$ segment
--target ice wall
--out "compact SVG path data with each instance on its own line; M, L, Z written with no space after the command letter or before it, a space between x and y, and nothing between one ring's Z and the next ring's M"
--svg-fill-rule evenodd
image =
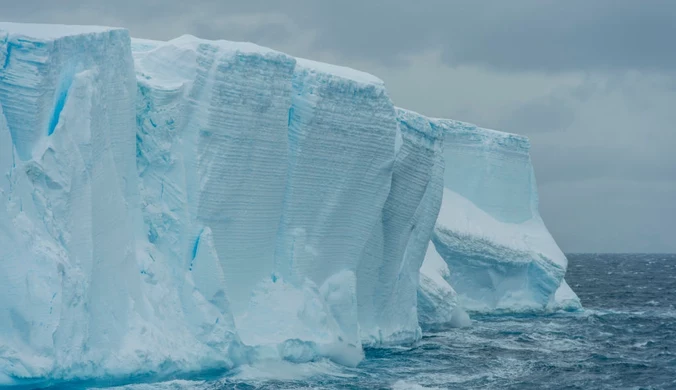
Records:
M325 358L354 367L363 357L362 345L383 345L417 341L423 328L468 325L462 306L481 311L547 304L549 309L574 307L576 296L561 280L566 262L539 218L526 139L478 129L454 121L434 120L392 105L382 81L361 71L300 59L252 44L202 40L188 35L166 42L130 39L127 30L101 27L0 24L0 367L0 384L40 385L78 379L127 380L136 376L165 377L187 372L227 369L266 358L302 362Z
M388 195L392 173L396 127L394 109L381 81L371 75L345 68L296 59L255 45L203 40L186 36L166 43L141 40L132 42L138 78L138 165L143 184L144 214L149 241L178 269L192 269L203 229L210 229L224 282L224 289L239 335L246 344L278 346L295 337L312 343L305 355L313 356L319 347L341 342L360 351L357 311L356 273L362 249Z
M215 247L224 277L224 287L236 315L243 311L256 284L273 273L274 254L277 226L281 216L287 169L287 127L295 60L290 56L254 45L219 41L204 41L187 35L166 43L141 41L134 44L138 82L137 122L138 126L137 160L143 185L143 203L148 239L165 253L177 268L189 268L194 262L202 231L207 227L211 230Z
M137 169L137 128L136 118L137 87L128 31L110 28L0 24L0 28L2 61L0 72L0 197L0 346L0 384L99 377L119 377L152 372L161 375L180 371L232 367L238 357L231 352L240 346L223 288L225 277L215 254L212 231L205 228L200 235L200 243L194 245L191 271L177 266L164 250L148 241L141 205L154 207L140 200L142 187Z
M460 305L468 310L485 312L504 311L543 310L553 301L555 293L561 284L566 270L567 260L549 233L538 213L537 189L529 153L530 143L526 137L484 129L462 122L447 120L434 120L434 124L445 130L445 154L446 164L443 201L432 240L439 254L444 258L450 269L450 283L457 292Z
M391 184L396 124L394 107L385 91L382 81L365 73L305 60L298 60L294 76L293 95L288 122L289 158L287 181L277 242L276 270L281 277L296 283L308 279L321 287L330 310L346 332L344 336L352 343L359 344L357 309L357 275L361 253L386 201Z
M117 356L104 356L103 351L115 348L123 342L130 326L132 306L142 309L135 245L140 221L136 167L134 160L134 109L135 85L127 31L119 29L33 26L2 23L0 27L0 64L0 138L0 170L3 174L0 225L2 231L0 287L0 338L4 347L0 359L0 372L21 376L35 376L83 362L82 357L94 364Z
M419 339L421 334L418 324L417 301L418 275L441 202L443 183L443 132L431 126L428 118L413 112L397 108L397 122L402 142L397 148L389 194L375 227L361 257L357 280L360 325L363 339L372 345L410 342Z

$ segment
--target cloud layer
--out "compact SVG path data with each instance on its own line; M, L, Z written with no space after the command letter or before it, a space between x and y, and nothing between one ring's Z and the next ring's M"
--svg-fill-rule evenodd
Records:
M541 194L541 214L565 251L610 252L676 252L676 130L676 52L670 44L676 34L676 2L665 0L521 0L501 1L444 0L408 1L307 0L269 1L195 0L191 1L69 0L49 2L42 0L0 0L1 18L8 21L127 26L134 36L165 40L187 33L206 38L251 41L299 56L338 63L369 71L384 79L396 104L430 115L465 120L486 127L528 135L532 141L532 153Z

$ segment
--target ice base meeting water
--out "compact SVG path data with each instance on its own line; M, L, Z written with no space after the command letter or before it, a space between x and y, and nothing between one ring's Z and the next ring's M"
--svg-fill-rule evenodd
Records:
M278 362L252 367L242 367L222 377L128 386L132 389L228 389L281 388L304 389L311 388L398 389L434 388L449 389L675 389L676 382L676 255L569 255L569 282L581 298L585 311L577 313L558 313L546 315L473 316L473 327L426 334L422 341L410 347L368 350L364 361L355 369L346 369L324 361L299 365Z

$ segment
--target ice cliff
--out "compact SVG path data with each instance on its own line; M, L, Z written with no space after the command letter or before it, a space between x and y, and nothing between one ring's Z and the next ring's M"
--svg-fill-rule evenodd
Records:
M444 156L445 161L443 201L431 240L437 253L444 259L450 270L442 276L456 291L459 305L466 310L477 312L533 311L562 309L575 310L580 307L579 300L563 280L568 261L548 231L538 211L538 197L534 173L529 154L530 144L526 137L481 128L464 122L436 118L433 123L445 132Z
M341 364L356 365L363 357L363 347L416 341L423 327L468 325L466 312L574 306L577 298L562 280L567 263L537 214L537 198L526 138L483 130L457 122L433 119L394 107L381 80L354 70L297 58L252 44L202 40L188 35L166 42L131 39L125 29L0 23L0 352L0 385L25 385L97 378L161 377L189 371L222 370L262 359L283 359L298 363L327 357Z

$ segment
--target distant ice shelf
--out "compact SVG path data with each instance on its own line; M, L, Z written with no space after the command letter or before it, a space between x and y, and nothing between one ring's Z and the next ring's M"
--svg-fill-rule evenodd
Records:
M363 348L418 341L424 329L472 324L466 312L579 309L579 300L563 279L567 263L537 213L537 195L526 139L450 120L433 119L393 106L382 80L357 70L301 59L253 44L205 40L186 35L167 42L131 39L127 31L119 28L0 23L0 342L0 385L38 385L80 380L170 377L181 373L228 369L261 360L284 360L296 363L324 359L355 367L363 358Z

